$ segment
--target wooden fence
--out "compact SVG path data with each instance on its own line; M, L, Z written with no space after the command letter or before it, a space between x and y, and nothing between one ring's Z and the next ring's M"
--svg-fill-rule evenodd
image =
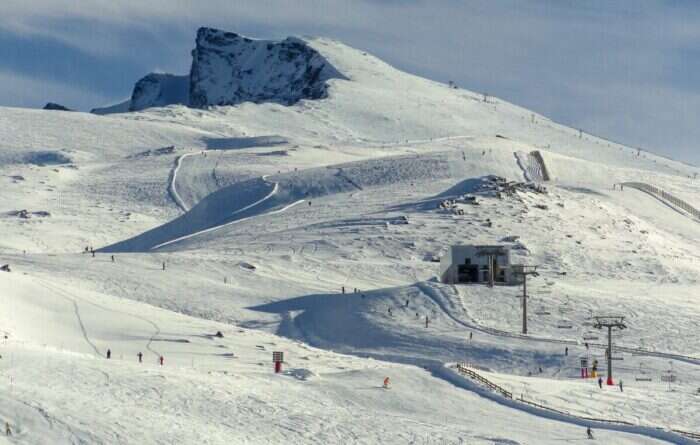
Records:
M531 401L525 400L521 394L521 398L514 399L518 402L537 408L562 415L586 421L629 426L637 426L634 424L626 421L582 416L573 414L568 412L550 407ZM499 393L509 399L513 399L512 394L504 388L492 382L478 373L467 364L457 364L456 368L461 374L466 376ZM671 431L693 440L700 441L700 434L676 429L671 429Z
M672 195L669 193L659 188L649 184L638 182L626 182L619 184L622 186L631 187L650 194L657 197L682 210L686 212L695 218L700 220L700 211L685 201Z

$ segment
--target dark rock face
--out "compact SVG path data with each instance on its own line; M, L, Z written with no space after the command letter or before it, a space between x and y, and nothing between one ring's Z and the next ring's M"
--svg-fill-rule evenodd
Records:
M66 111L74 111L62 105L56 103L50 102L43 107L44 110Z
M133 91L129 107L129 111L138 111L147 108L165 106L173 104L188 104L189 88L189 80L188 76L179 76L168 74L163 74L151 73L139 80L136 84Z
M319 99L327 96L327 80L334 78L345 79L322 55L303 40L291 37L281 41L253 40L234 33L208 28L200 28L197 33L196 46L192 53L193 57L190 74L182 76L152 73L139 80L133 90L131 99L113 106L93 109L94 114L107 114L142 110L148 108L179 104L197 108L220 105L234 105L246 102L273 102L289 106L302 99Z
M190 75L189 106L199 108L214 105L233 105L245 102L274 102L286 105L290 105L302 99L318 99L326 96L326 81L331 78L344 78L324 57L302 40L291 37L279 42L254 40L232 33L209 28L200 28L197 34L196 47L192 52L193 60Z

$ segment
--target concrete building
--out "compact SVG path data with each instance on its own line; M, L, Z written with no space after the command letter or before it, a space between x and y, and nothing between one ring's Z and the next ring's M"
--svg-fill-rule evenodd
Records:
M450 247L440 260L440 278L441 282L449 284L471 283L518 284L522 281L516 273L518 266L511 265L510 247L502 245L456 245Z

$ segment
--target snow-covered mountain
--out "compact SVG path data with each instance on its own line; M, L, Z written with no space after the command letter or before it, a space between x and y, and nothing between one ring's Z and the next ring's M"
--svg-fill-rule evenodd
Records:
M198 30L195 47L192 51L192 63L189 75L179 75L152 73L139 80L134 87L128 106L128 111L138 111L143 109L177 104L198 108L205 108L209 106L234 105L246 102L260 103L269 102L290 105L304 99L320 99L326 97L328 79L344 78L320 53L301 38L291 37L281 41L255 40L234 33L203 27ZM93 109L95 114L106 114L125 111L123 105Z
M91 443L380 443L559 444L583 441L591 424L598 443L625 444L694 443L681 431L700 432L700 356L697 287L700 282L700 223L672 195L698 207L697 168L586 134L494 97L449 86L404 73L365 52L322 37L263 43L220 31L203 30L194 53L201 100L237 104L199 108L183 105L189 76L150 75L140 82L139 93L108 115L0 108L0 221L3 231L0 244L0 289L2 295L0 361L0 426L8 421L13 437L0 436L0 444ZM438 258L452 244L510 245L514 263L538 266L539 275L528 282L529 334L521 335L520 286L445 285L437 282ZM605 339L590 317L602 314L625 314L627 329L614 335L615 379L625 381L624 391L580 377L580 359L605 363ZM454 369L460 361L505 390L499 393ZM284 373L272 373L272 351L285 352ZM655 193L629 183L653 184L667 193Z

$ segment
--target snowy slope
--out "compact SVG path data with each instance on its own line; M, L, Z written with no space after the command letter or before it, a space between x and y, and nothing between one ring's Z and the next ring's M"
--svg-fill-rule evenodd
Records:
M696 406L700 381L696 288L700 280L699 223L650 196L613 183L637 181L656 185L698 206L697 168L588 136L495 98L452 88L400 72L368 54L328 39L312 38L272 43L277 58L292 45L313 68L321 60L340 74L326 77L323 97L293 96L295 74L278 84L258 76L239 78L252 101L241 103L229 88L209 88L204 96L236 105L198 109L175 105L107 116L0 108L0 223L0 265L9 263L13 272L0 272L0 330L7 335L0 347L3 386L0 421L9 421L16 435L0 443L434 443L519 444L574 443L585 439L585 424L573 417L552 417L499 399L446 369L444 364L467 361L516 395L573 414L634 423L626 433L595 424L598 443L692 443L668 430L700 431ZM530 282L530 335L520 336L520 287L445 286L434 282L439 266L432 260L455 243L496 243L514 235L514 262L540 265L541 276ZM625 314L629 328L616 338L616 378L625 381L625 393L577 378L579 357L604 360L603 337L590 326L591 314ZM257 59L269 43L213 33L200 46L211 62L202 73L232 68L212 54L225 47L257 67L274 70ZM523 190L501 199L482 190L492 174L516 181L546 179L547 194ZM463 215L438 208L440 201L474 192L480 205L457 204ZM285 375L273 375L270 360L272 350L285 351ZM670 369L678 376L670 393L659 378ZM269 87L288 99L268 100ZM380 388L385 376L391 377L392 390Z

